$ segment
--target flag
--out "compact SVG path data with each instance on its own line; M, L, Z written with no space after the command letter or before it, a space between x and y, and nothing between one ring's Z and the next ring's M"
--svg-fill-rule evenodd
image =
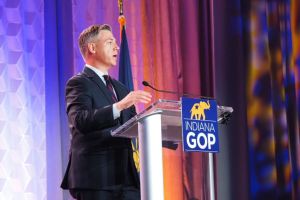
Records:
M121 44L120 48L119 67L119 81L122 82L131 92L134 88L133 87L133 82L131 66L129 51L129 50L126 33L125 26L123 26L121 32Z
M132 72L131 67L130 57L128 44L125 27L125 18L124 16L120 11L119 24L120 22L121 36L120 54L119 61L119 76L118 78L120 82L121 82L131 91L134 89L133 84ZM138 141L137 139L133 139L132 141L133 157L137 171L139 172L140 170L139 160Z

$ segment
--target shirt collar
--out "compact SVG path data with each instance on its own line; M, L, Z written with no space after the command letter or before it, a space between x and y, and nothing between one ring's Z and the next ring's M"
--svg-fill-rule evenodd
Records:
M98 69L88 64L85 65L85 66L90 69L94 71L101 79L106 85L106 81L104 79L103 75L108 75L107 71L106 73L105 73Z

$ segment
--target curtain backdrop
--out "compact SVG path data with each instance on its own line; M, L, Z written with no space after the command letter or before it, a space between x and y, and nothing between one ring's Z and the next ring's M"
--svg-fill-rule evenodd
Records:
M174 1L158 1L160 0L146 1L142 1L142 32L142 55L143 77L140 77L140 83L143 79L148 81L156 87L160 89L189 93L197 95L208 95L213 96L213 76L212 53L211 22L212 8L211 1ZM165 198L174 200L185 199L208 199L207 163L208 159L207 154L191 153L182 153L182 148L180 145L176 151L168 150L164 150L164 166ZM180 100L178 96L168 94L154 93L155 98L172 99ZM127 30L131 31L129 24Z
M299 36L300 21L295 12L299 5L298 1L293 1L285 0L283 1L252 1L249 7L250 11L249 20L250 31L249 68L247 91L247 99L248 103L247 108L249 143L249 151L250 183L251 199L299 199L300 152L299 139L300 130L299 123L299 104L300 100L299 89Z
M300 170L299 159L299 126L299 67L299 28L300 24L299 15L299 4L297 0L267 1L250 1L232 0L223 4L215 4L215 31L220 37L216 37L215 48L217 99L225 104L233 106L235 110L233 117L225 132L221 133L220 140L225 147L219 155L218 172L219 193L223 195L221 199L299 199L299 174Z

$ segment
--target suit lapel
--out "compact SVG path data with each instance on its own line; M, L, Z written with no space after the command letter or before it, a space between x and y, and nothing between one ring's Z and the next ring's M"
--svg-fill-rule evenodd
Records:
M83 73L85 73L87 76L88 77L97 85L106 98L110 103L114 103L113 102L112 98L108 90L103 82L99 76L92 70L86 67L85 66Z
M120 86L120 83L116 82L118 81L114 79L112 79L112 83L114 88L117 95L117 99L119 100L123 99L126 95L126 93L124 93L124 88L123 90Z

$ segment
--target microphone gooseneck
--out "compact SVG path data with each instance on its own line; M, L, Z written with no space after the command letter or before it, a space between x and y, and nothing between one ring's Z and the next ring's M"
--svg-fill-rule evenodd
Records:
M214 99L211 97L205 97L193 94L185 93L181 93L173 91L165 90L161 90L156 88L151 85L146 81L144 81L146 80L142 81L142 84L147 87L149 87L154 90L158 92L164 93L175 94L183 96L187 96L199 98L208 99Z
M158 92L165 93L176 94L180 94L177 92L165 90L161 90L156 88L151 85L146 81L142 81L142 84L147 87L149 87L154 90Z

